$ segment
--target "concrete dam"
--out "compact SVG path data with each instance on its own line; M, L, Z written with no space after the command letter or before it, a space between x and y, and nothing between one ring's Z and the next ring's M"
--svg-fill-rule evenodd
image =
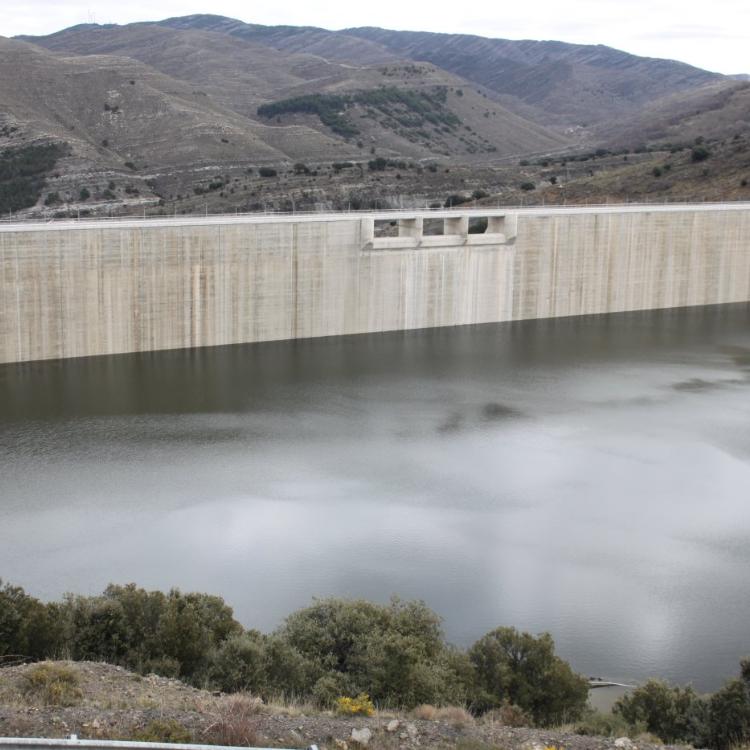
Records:
M402 211L284 216L273 215L6 223L0 226L0 363L423 328L750 301L750 203L720 204ZM469 221L483 218L484 233L469 233Z

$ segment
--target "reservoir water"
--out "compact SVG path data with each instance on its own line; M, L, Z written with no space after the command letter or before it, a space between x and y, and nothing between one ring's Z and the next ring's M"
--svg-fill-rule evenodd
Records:
M43 598L100 591L110 582L210 591L226 598L243 624L267 630L315 596L422 598L442 616L449 640L463 646L500 624L553 634L560 652L579 672L627 682L656 675L709 690L736 673L740 657L750 654L750 305L729 306L565 319L0 366L0 576Z

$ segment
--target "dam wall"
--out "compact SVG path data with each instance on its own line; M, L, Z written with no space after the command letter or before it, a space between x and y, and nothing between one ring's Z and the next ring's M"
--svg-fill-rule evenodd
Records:
M486 209L293 216L220 217L9 224L0 227L0 363L482 323L526 319L750 301L750 204L496 210ZM470 220L481 218L486 226L484 233L468 233ZM440 233L427 234L428 224Z

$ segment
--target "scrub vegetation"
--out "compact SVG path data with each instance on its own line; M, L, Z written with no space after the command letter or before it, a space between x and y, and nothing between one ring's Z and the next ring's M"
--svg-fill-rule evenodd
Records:
M613 714L597 714L586 707L589 684L555 653L550 635L533 636L505 626L492 630L464 651L446 643L439 617L421 602L394 599L384 605L359 600L323 599L289 615L280 627L268 634L242 627L221 597L197 593L147 591L134 585L110 585L100 596L65 596L61 601L43 603L16 586L0 584L0 664L39 660L24 672L20 691L33 705L73 706L81 697L80 682L71 667L42 661L66 656L76 662L107 662L139 673L179 679L192 686L245 696L220 720L223 734L247 723L248 701L253 701L250 714L265 703L301 703L342 716L368 717L376 710L410 711L417 720L443 722L456 727L473 725L475 721L506 726L566 727L578 735L640 736L645 732L663 741L726 750L750 741L750 660L742 661L740 674L711 696L652 680L617 701ZM160 736L172 733L153 726L147 731Z
M38 201L46 182L47 175L55 166L58 159L66 153L65 143L27 145L16 148L6 148L0 152L0 214L6 214L34 206Z
M442 85L421 91L384 86L375 89L343 94L310 94L277 101L260 106L257 111L258 115L268 119L288 114L316 114L321 122L338 135L350 139L361 132L352 122L346 112L356 105L363 109L367 116L379 122L384 128L399 132L410 140L416 139L408 137L413 133L429 138L424 128L455 130L461 125L461 119L446 106L447 88Z
M454 649L444 638L440 618L421 602L393 600L384 605L358 600L326 599L291 614L278 629L268 634L244 628L234 619L232 609L219 597L197 593L147 591L132 585L110 585L101 596L67 596L60 602L43 603L10 584L0 588L0 658L46 659L66 656L76 661L105 661L140 673L176 677L190 684L230 693L249 692L268 701L293 697L312 702L321 709L351 708L365 713L370 699L377 708L412 709L419 705L460 705L477 714L515 704L537 724L550 725L581 718L587 701L587 681L554 653L554 644L549 634L537 637L508 628L494 629L467 650ZM355 699L353 704L339 702L341 697Z

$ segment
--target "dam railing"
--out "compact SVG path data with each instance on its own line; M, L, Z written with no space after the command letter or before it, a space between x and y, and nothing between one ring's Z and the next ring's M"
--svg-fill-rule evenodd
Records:
M444 219L463 217L480 218L504 215L510 213L530 216L588 213L612 213L654 211L678 212L683 211L750 210L750 201L659 202L607 203L516 205L475 205L468 203L457 206L432 208L428 207L405 208L297 211L270 211L175 214L138 213L114 215L83 215L55 216L12 215L0 217L0 231L7 231L9 227L26 226L42 227L51 225L66 226L144 223L172 223L195 224L260 222L273 220L290 221L332 221L356 218L371 218L375 220L402 220L409 217Z

